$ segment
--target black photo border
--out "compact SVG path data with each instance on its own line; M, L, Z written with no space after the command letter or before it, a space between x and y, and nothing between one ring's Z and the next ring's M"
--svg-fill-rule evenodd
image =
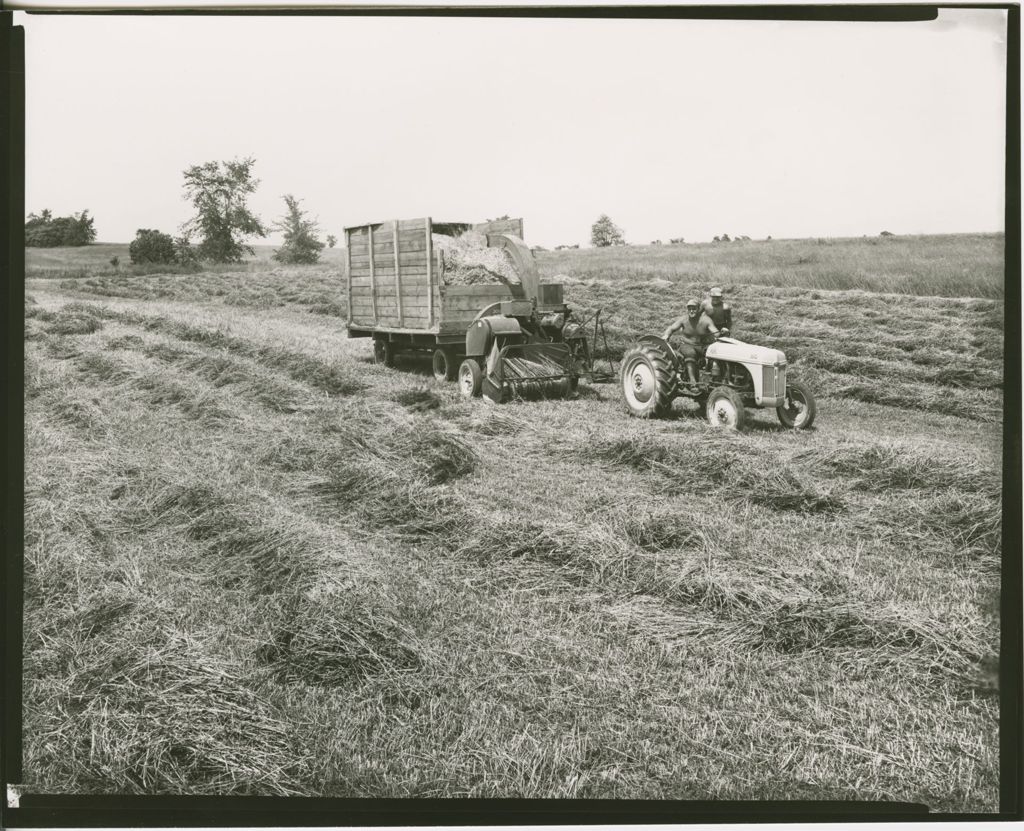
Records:
M18 808L0 804L0 828L191 826L411 826L747 823L910 821L1021 821L1024 817L1021 801L1022 758L1021 327L1020 6L1014 3L929 5L554 6L524 7L491 5L452 7L389 6L329 9L149 9L27 11L31 14L90 15L504 17L514 18L771 20L776 21L908 21L934 19L942 8L1002 9L1008 12L1006 85L1004 381L1000 700L1000 800L998 814L930 814L926 805L893 802L508 799L363 799L296 797L158 796L23 794ZM0 277L2 281L3 383L3 452L0 536L4 552L2 641L3 711L0 727L0 789L20 781L22 772L22 643L24 456L24 339L25 34L0 0L0 198Z

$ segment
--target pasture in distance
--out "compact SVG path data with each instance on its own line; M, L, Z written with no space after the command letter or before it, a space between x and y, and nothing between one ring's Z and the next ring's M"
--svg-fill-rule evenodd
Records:
M625 415L616 384L583 386L578 399L491 407L431 379L427 365L374 366L368 341L346 339L339 250L320 266L280 267L262 255L241 267L189 274L134 274L80 250L28 252L26 314L25 786L27 791L717 799L883 799L922 802L939 811L995 811L998 806L997 686L1003 344L1001 235L636 247L538 253L543 275L566 274L566 302L585 313L604 307L612 360L639 334L663 329L691 295L722 284L734 308L738 338L782 349L819 400L815 429L788 433L765 411L741 435L716 432L684 401L667 421L639 422Z

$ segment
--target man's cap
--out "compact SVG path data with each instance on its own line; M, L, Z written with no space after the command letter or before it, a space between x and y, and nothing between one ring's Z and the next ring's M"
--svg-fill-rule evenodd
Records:
M695 308L700 306L699 300L691 298L691 299L687 301L686 306L688 308L694 307Z
M721 287L712 287L709 293L710 297L722 297L723 293Z

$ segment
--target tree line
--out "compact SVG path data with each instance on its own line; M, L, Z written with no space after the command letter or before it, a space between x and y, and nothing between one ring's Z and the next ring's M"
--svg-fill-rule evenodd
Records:
M58 247L87 245L95 240L94 218L89 216L87 210L66 217L54 217L49 209L44 209L38 214L30 213L25 224L25 245L31 247Z
M246 241L254 237L266 237L270 230L281 232L284 242L273 254L274 260L284 263L317 263L322 249L336 245L336 237L328 234L325 241L320 240L320 227L301 206L301 201L291 194L283 195L286 213L268 227L248 206L248 197L256 191L260 181L253 176L254 158L219 162L213 161L189 167L183 174L185 197L195 210L194 216L181 225L177 237L155 229L137 229L136 238L128 245L132 263L174 263L184 266L195 266L201 261L213 263L238 263L246 254L253 256L254 250ZM49 247L86 245L95 241L96 233L87 211L68 217L54 217L48 209L39 214L30 214L25 226L25 244L29 247Z
M272 255L276 261L288 264L317 263L323 248L336 246L337 238L328 234L325 242L321 240L319 224L310 218L293 194L284 194L285 214L268 227L248 206L247 200L260 184L253 174L255 159L249 158L221 162L213 161L191 166L183 172L185 197L193 206L195 215L180 226L177 238L156 229L139 229L128 249L132 263L176 263L183 266L195 266L201 261L216 263L238 263L245 254L252 256L255 250L245 242L252 237L266 238L270 230L281 232L284 242ZM53 217L48 209L39 214L30 214L25 227L25 245L31 247L79 246L94 242L96 233L87 211L68 217ZM591 225L591 244L596 247L626 245L622 230L605 213ZM670 240L682 244L683 238Z

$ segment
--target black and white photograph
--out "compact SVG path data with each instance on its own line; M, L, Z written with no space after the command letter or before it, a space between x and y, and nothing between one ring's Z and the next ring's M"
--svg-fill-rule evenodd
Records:
M100 14L3 12L24 39L24 265L23 424L19 778L7 781L8 809L37 795L405 799L412 825L419 800L653 801L778 803L873 804L949 816L1005 815L1008 670L1001 671L1007 559L1020 560L1020 532L1004 530L1004 487L1019 498L1020 436L1008 442L1007 406L1019 413L1019 243L1019 181L1008 187L1008 58L1019 60L1019 7L877 7L874 13L702 14L506 9L507 14Z

